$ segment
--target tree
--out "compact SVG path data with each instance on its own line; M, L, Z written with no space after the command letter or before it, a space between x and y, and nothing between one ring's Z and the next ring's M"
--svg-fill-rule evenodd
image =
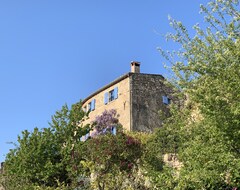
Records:
M239 152L239 137L237 132L240 123L239 119L240 111L240 107L239 103L240 97L239 79L240 71L240 54L239 50L240 44L240 23L239 2L230 0L219 0L215 1L210 1L207 7L201 6L201 11L206 14L205 20L209 25L204 32L198 25L194 26L196 34L192 39L183 24L172 19L170 20L173 27L176 31L176 34L169 34L167 37L180 44L182 48L177 53L177 61L171 61L173 71L177 78L176 82L181 89L183 89L183 93L187 93L190 100L195 102L205 118L213 119L225 132L227 137L233 139L232 150ZM169 60L171 59L168 55L161 50L164 56Z
M69 109L67 105L64 105L61 110L56 112L56 113L52 118L52 123L50 123L50 127L41 129L35 128L33 132L23 131L21 136L18 136L18 144L15 149L12 149L7 155L4 167L4 186L8 189L30 189L37 186L46 187L52 187L57 188L61 184L68 186L73 184L77 174L81 172L81 170L76 170L75 164L80 157L73 157L75 144L80 143L80 137L89 131L89 126L85 127L81 126L81 120L84 118L85 114L82 110L81 106L81 102L78 102Z
M240 147L240 84L240 23L239 0L211 0L206 7L201 4L201 12L205 14L206 28L202 28L198 25L194 26L196 33L195 37L190 36L186 28L182 23L170 18L170 23L176 32L167 35L167 40L172 40L180 45L181 49L173 52L160 49L160 51L167 60L174 75L174 84L187 98L183 108L174 113L165 126L166 127L172 126L178 129L178 137L180 141L177 153L179 159L183 162L183 166L180 171L179 177L175 178L177 181L175 189L219 189L239 187L240 185ZM175 116L180 124L173 122Z

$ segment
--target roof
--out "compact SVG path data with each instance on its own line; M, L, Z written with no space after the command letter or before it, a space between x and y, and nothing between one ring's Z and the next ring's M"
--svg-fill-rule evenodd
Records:
M82 103L83 104L85 103L90 99L101 92L114 85L127 78L134 74L148 75L161 76L164 80L164 77L162 75L158 74L153 74L137 73L130 72L128 73L127 73L118 78L110 83L101 88L90 95L83 100Z
M101 88L90 95L82 101L82 105L83 104L93 97L97 94L116 84L132 75L134 73L128 72L130 73L127 73L118 78L110 83Z

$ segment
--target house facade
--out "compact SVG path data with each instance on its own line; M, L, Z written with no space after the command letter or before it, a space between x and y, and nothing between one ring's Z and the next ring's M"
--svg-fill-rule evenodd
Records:
M96 116L101 115L103 111L113 109L117 111L119 121L123 126L123 128L129 131L152 131L153 129L162 125L162 121L160 117L159 110L163 111L164 113L168 113L168 104L173 101L174 102L173 94L173 90L164 83L165 79L162 75L154 74L146 74L140 72L140 62L131 62L131 72L127 73L105 86L101 88L83 100L83 109L89 112L89 119L84 122L89 123L94 120Z

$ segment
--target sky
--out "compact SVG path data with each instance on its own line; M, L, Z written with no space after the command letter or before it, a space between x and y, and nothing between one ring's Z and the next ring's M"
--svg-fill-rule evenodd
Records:
M47 127L52 115L65 104L72 105L122 75L130 71L130 61L141 61L141 72L166 75L162 62L164 61L156 47L175 48L174 44L169 45L163 37L166 33L172 31L168 21L168 15L183 22L190 31L194 24L203 22L203 16L199 14L199 4L206 4L208 0L166 0L100 0L14 0L0 0L0 7L0 130L0 162L4 161L8 151L14 147L10 142L17 143L17 137L24 130L32 131L35 127L42 128Z

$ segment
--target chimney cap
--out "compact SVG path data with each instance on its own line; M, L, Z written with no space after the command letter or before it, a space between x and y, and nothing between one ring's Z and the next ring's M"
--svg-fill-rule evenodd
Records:
M140 66L141 63L137 61L131 61L131 65L134 66L132 65Z
M141 62L133 61L131 63L131 72L134 73L140 73L140 63Z

